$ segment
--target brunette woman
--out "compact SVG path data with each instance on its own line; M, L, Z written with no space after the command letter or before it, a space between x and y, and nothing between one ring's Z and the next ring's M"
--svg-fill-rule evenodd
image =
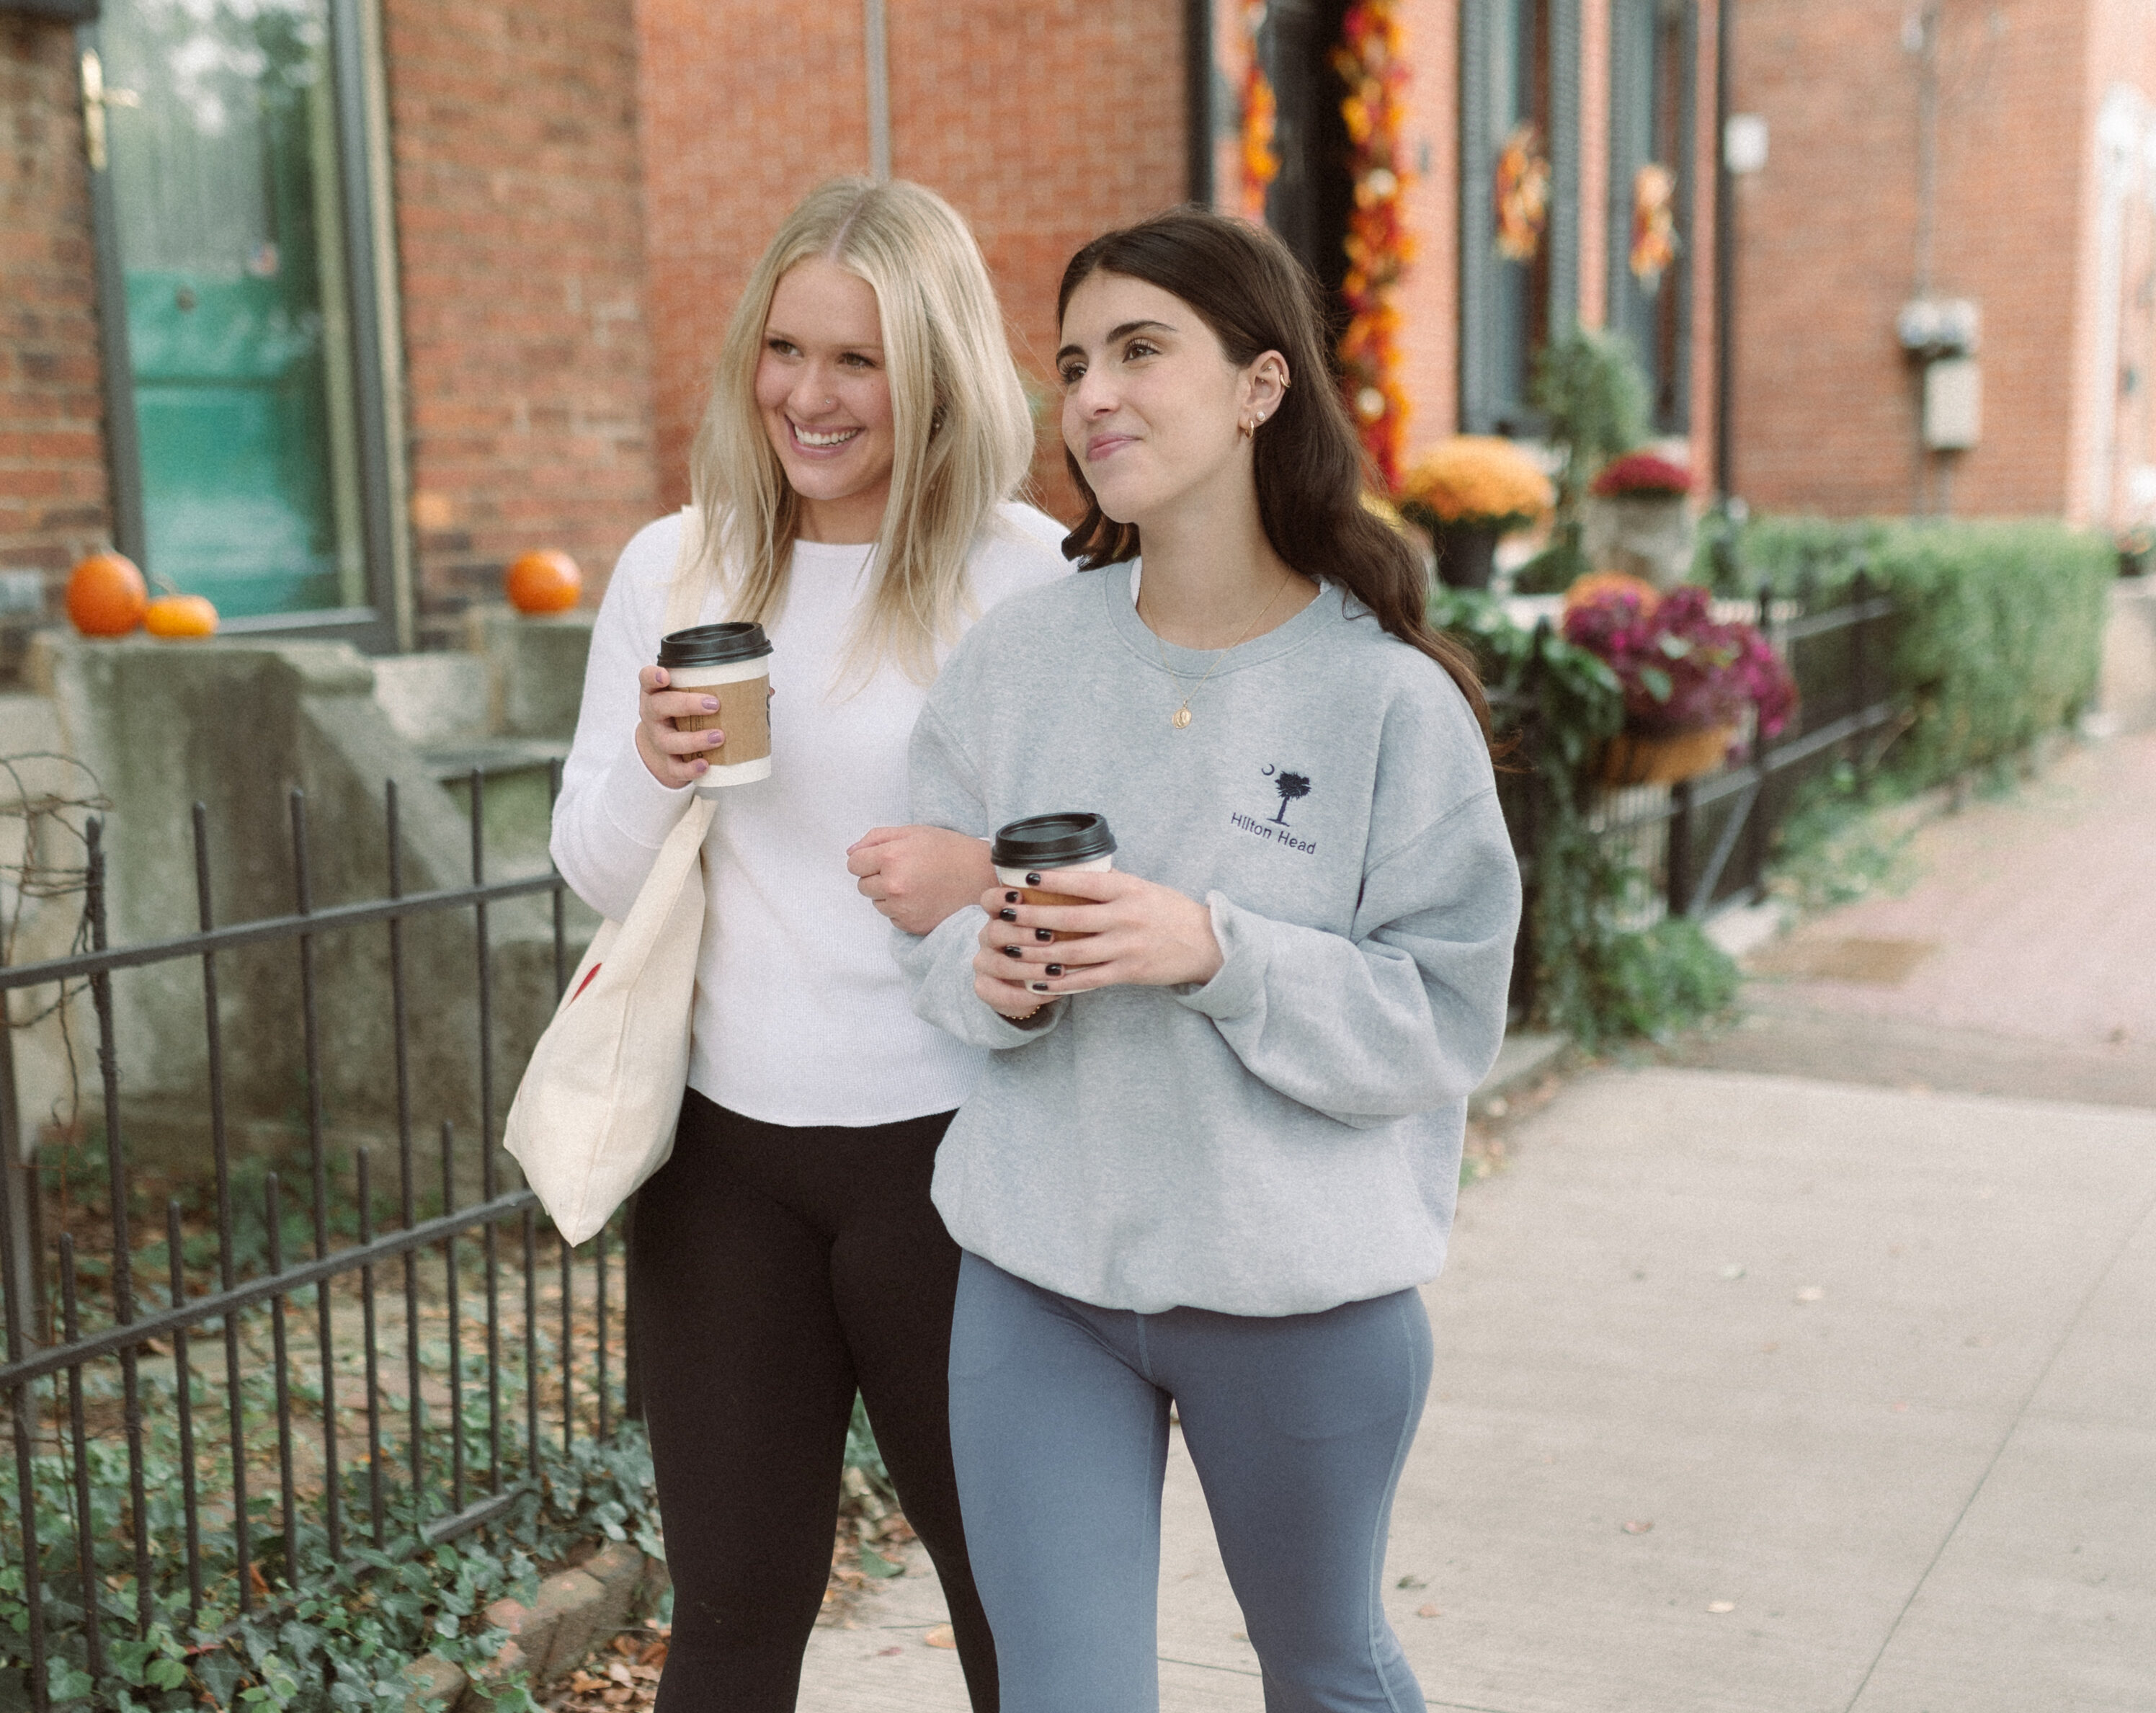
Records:
M608 916L624 914L723 731L677 731L673 721L717 707L653 665L673 574L710 577L702 620L758 619L773 640L772 777L722 792L702 858L708 899L693 1017L691 1067L672 1157L638 1195L630 1237L629 1302L675 1595L675 1628L658 1699L662 1713L759 1713L794 1706L802 1654L826 1586L845 1433L858 1387L905 1510L942 1576L974 1708L996 1707L994 1654L969 1570L950 1463L945 1391L947 1335L959 1257L928 1198L929 1172L949 1116L973 1085L981 1055L915 1018L878 912L922 932L976 897L993 877L979 840L904 822L906 741L937 662L969 617L1061 572L1050 521L1012 500L1029 466L1032 428L991 285L969 232L944 202L915 185L841 180L813 192L773 240L732 318L693 464L694 507L640 531L621 556L594 628L581 715L554 822L553 854L578 894Z
M1431 1342L1418 1289L1440 1270L1454 1208L1466 1099L1498 1049L1519 892L1487 752L1485 702L1467 656L1424 623L1424 577L1411 546L1362 506L1358 444L1329 377L1316 288L1276 239L1248 224L1185 208L1095 240L1072 259L1060 289L1062 431L1086 515L1065 544L1087 573L1011 600L973 630L930 695L911 750L915 817L973 835L1046 812L1099 813L1117 841L1112 872L1045 872L1044 889L1087 900L1051 907L999 887L902 950L922 1013L993 1057L944 1141L932 1192L964 1255L951 1357L953 1443L976 1572L997 1639L1006 1713L1132 1713L1153 1706L1159 1497L1173 1403L1264 1671L1268 1713L1422 1706L1380 1599L1390 1502L1428 1384Z

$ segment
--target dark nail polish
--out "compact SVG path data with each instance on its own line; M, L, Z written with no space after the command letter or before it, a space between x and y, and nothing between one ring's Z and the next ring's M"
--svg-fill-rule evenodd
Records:
M1050 991L1045 982L1034 982L1028 984L1029 989L1031 992L1045 994Z
M1007 957L1015 959L1022 957L1022 951L1019 946L1014 945L1007 945L1003 949Z
M1007 891L1004 895L1004 903L1010 905L1015 905L1020 902L1021 895L1016 891Z
M1060 977L1065 973L1064 966L1055 963L1050 963L1045 967L1045 973L1051 977Z
M1028 886L1039 887L1042 883L1042 874L1038 872L1029 872L1025 878Z
M1017 919L1015 910L1007 907L998 911L998 919L1007 922L1015 922Z
M1043 942L1053 941L1054 936L1053 931L1038 927L1034 931L1037 940Z

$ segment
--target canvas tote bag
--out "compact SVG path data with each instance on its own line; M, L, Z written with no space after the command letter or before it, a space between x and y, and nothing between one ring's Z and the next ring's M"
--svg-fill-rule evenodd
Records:
M566 1241L578 1245L597 1233L612 1213L670 1155L689 1064L692 1003L706 897L701 854L716 806L710 798L692 796L624 921L603 923L531 1054L507 1116L504 1144ZM711 575L698 553L701 533L696 513L688 507L666 608L665 633L695 624Z

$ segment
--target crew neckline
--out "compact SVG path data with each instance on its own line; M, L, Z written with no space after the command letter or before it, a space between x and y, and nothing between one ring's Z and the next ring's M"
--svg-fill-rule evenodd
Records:
M1160 639L1137 613L1137 562L1133 560L1088 574L1100 578L1108 623L1137 659L1157 672L1179 678L1203 670L1217 678L1276 658L1306 643L1323 628L1344 618L1340 594L1328 579L1318 579L1318 594L1287 620L1262 635L1225 650L1193 649Z

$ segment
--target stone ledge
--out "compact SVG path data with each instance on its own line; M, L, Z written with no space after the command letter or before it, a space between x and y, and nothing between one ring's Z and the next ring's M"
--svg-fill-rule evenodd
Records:
M503 1598L487 1608L486 1618L511 1634L490 1669L475 1679L447 1660L429 1654L405 1668L410 1688L403 1713L490 1713L493 1705L488 1682L515 1671L529 1672L534 1691L565 1675L641 1612L654 1608L669 1584L665 1564L625 1542L611 1545L583 1564L544 1578L533 1606Z

